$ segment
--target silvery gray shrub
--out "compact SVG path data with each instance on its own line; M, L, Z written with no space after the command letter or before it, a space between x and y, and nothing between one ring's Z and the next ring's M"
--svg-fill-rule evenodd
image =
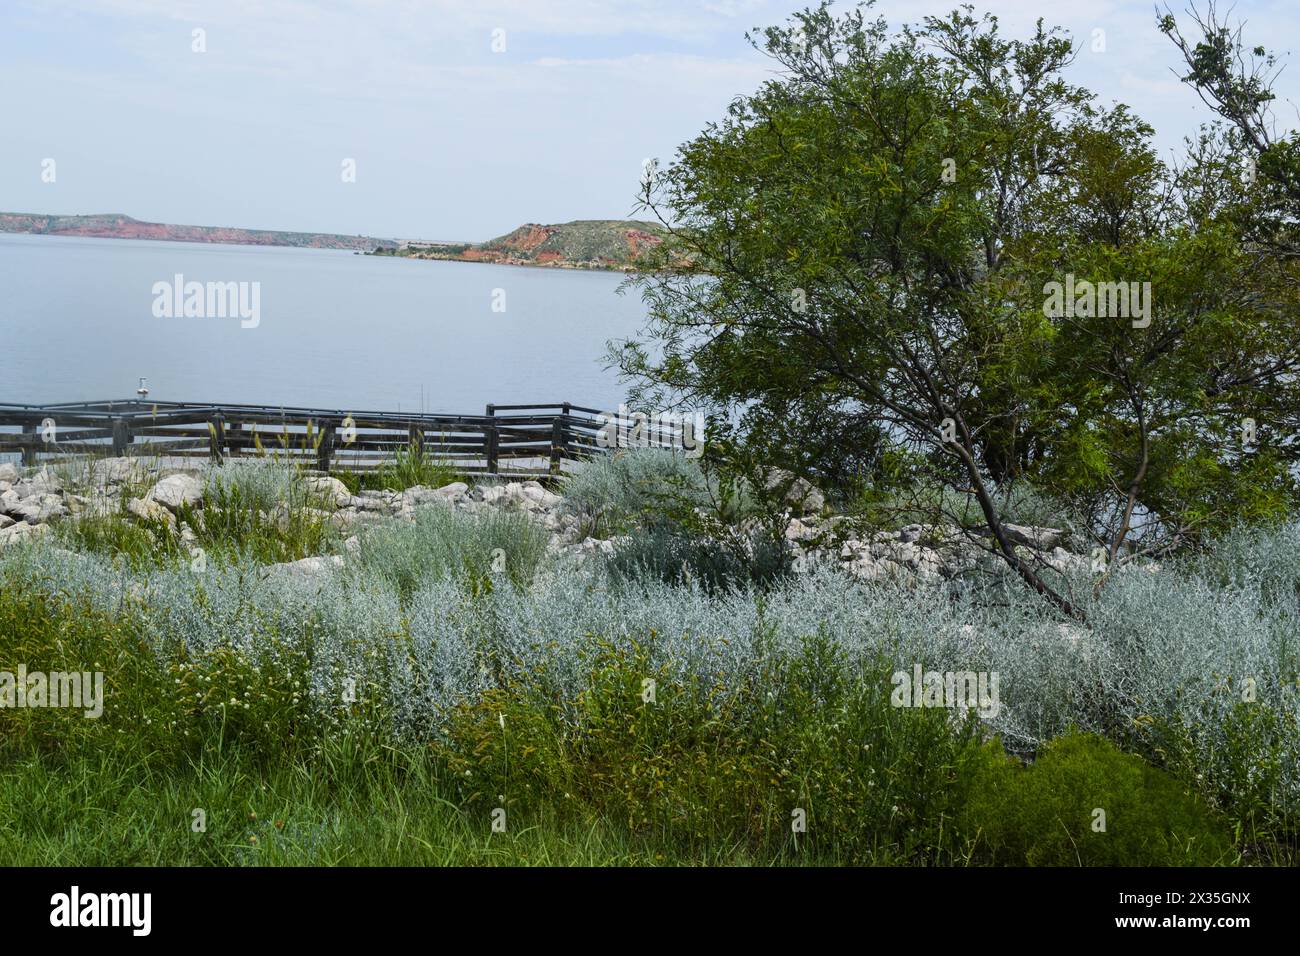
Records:
M561 511L577 518L592 532L618 530L648 510L661 507L664 498L670 496L703 507L710 502L709 484L697 461L670 450L634 447L598 457L565 481Z
M833 568L818 568L761 594L742 592L708 596L695 588L648 581L611 588L599 563L576 565L562 555L529 587L495 574L490 588L468 588L433 560L405 603L385 575L365 574L366 561L311 579L272 574L250 562L197 574L184 565L134 574L98 556L73 554L45 542L0 551L0 583L82 598L101 610L141 613L161 652L176 641L197 652L226 645L254 652L278 640L311 644L313 695L324 715L341 708L339 682L351 676L360 687L375 686L390 708L396 733L417 738L439 733L449 709L511 679L528 678L564 700L583 690L586 668L597 641L623 648L637 647L672 680L740 687L774 654L797 654L812 634L830 640L851 664L885 655L899 669L997 671L1001 708L988 724L1011 748L1029 751L1073 725L1085 730L1137 729L1154 723L1180 728L1207 780L1224 773L1225 721L1242 702L1241 682L1251 676L1259 687L1257 703L1280 720L1281 805L1300 807L1300 525L1234 534L1203 555L1115 574L1100 599L1091 602L1086 578L1074 586L1089 602L1090 628L1063 623L1020 585L995 576L981 586L910 582L861 583ZM408 541L417 572L423 545Z

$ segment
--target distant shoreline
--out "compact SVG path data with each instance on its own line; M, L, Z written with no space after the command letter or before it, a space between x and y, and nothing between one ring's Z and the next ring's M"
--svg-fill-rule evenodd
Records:
M574 271L619 272L635 272L642 271L630 264L624 265L595 262L539 261L512 259L494 259L478 257L466 257L458 255L435 255L409 254L398 251L375 251L362 253L367 256L415 261L446 262Z
M42 214L0 213L0 233L63 236L86 238L133 239L200 243L326 249L364 252L382 248L398 248L397 240L340 234L182 225L141 221L121 214L107 214L66 216Z
M582 271L638 272L637 260L664 240L665 232L655 223L621 220L582 220L550 225L526 223L505 236L479 243L384 239L357 235L182 225L147 222L120 214L75 215L70 216L0 212L0 234L38 235L79 238L166 241L243 246L320 249L390 257L438 261L473 262Z

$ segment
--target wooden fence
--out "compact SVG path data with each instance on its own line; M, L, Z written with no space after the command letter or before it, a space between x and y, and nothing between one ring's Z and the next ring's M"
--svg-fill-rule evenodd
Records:
M218 460L273 456L325 472L332 470L366 471L394 461L399 454L417 453L449 465L458 472L512 476L561 474L565 467L609 450L611 443L599 435L605 423L627 424L613 414L568 403L533 405L488 405L484 415L421 414L128 400L37 405L0 404L0 456L18 454L27 465L87 456L133 456L165 459L169 464L183 465L186 458ZM642 429L641 443L664 447L681 445L681 432L657 426Z

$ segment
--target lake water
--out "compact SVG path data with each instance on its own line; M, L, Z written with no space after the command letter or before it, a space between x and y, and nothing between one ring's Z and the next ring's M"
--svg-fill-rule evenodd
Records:
M334 409L399 410L481 414L485 405L568 402L598 408L615 408L624 393L615 371L603 369L606 341L635 335L646 313L638 293L616 294L623 274L372 257L338 251L2 234L0 243L0 402L34 403L133 398L140 376L146 377L155 400L310 406ZM187 282L238 282L259 293L257 325L232 317L156 317L154 283L172 284L177 273Z

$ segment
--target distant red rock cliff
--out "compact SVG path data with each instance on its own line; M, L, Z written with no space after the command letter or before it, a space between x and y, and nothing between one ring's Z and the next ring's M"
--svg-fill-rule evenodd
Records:
M664 231L655 223L614 220L587 220L551 225L528 223L501 237L477 244L409 244L397 251L397 255L419 258L582 269L633 269L642 254L663 242Z
M397 241L360 236L166 224L140 221L121 214L111 214L76 216L0 213L0 232L99 238L137 239L280 246L366 251L397 248Z

